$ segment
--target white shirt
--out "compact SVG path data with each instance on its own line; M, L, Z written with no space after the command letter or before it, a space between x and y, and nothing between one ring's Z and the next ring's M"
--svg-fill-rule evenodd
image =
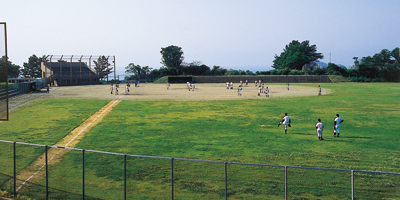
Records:
M340 124L343 119L339 118L341 117L336 117L334 121L337 122L335 124L336 126L340 126Z
M288 116L284 116L286 117L283 117L284 122L282 123L284 124L288 124L290 119L290 117Z
M316 124L317 130L323 130L324 126L323 123L319 122Z

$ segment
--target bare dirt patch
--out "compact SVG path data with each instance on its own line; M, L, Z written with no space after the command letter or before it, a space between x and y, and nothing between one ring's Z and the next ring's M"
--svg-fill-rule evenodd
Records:
M188 91L186 84L170 84L170 88L167 90L165 84L142 84L138 87L131 86L130 89L129 95L124 95L123 100L152 101L179 101L230 100L267 98L263 92L260 97L257 94L257 88L252 84L242 87L242 96L238 96L238 84L234 85L234 89L226 89L225 84L195 84L195 91ZM91 85L89 86L67 86L54 88L47 97L50 98L71 98L94 99L100 99L115 100L119 98L119 95L110 94L110 85ZM291 85L289 92L287 89L285 84L265 84L265 87L269 86L270 92L269 98L273 98L309 96L314 96L318 95L318 84L313 87L298 85ZM119 84L119 94L124 94L126 84ZM332 90L322 88L322 95L332 93Z

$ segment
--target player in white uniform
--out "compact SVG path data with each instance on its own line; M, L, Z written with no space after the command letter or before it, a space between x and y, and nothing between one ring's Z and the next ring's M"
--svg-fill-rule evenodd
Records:
M258 96L260 96L261 90L261 86L259 86L258 89Z
M238 88L238 96L242 96L241 90L242 92L242 87L240 85Z
M266 97L269 97L269 90L267 86L265 92L266 93Z
M289 82L287 82L287 88L289 91L289 86L290 86Z
M233 89L233 82L231 80L230 85L230 89Z
M195 88L195 84L193 83L192 83L192 90L193 92Z
M287 134L287 128L288 126L291 127L291 120L289 116L288 116L286 112L285 115L282 120L277 126L279 127L282 123L283 124L285 125L285 134Z
M321 123L321 119L318 119L318 121L316 125L317 133L319 141L320 140L324 140L322 134L323 134L323 130L324 126L322 122Z
M247 87L248 84L248 80L245 81Z
M263 93L265 89L265 87L263 83L262 85L262 89L261 93Z
M255 80L255 87L257 87L257 80Z
M113 94L113 84L111 84L110 91L111 89L111 94Z
M334 137L336 137L336 133L337 133L337 137L339 137L340 131L340 125L344 120L338 116L340 115L338 114L336 114L336 117L334 121L334 128L333 126L334 130Z
M166 85L167 85L167 90L168 90L170 85L168 81Z
M229 82L227 80L226 85L226 89L229 89Z
M318 95L321 95L322 91L322 89L320 85L317 87L319 88L319 92Z
M128 85L126 85L125 90L125 94L128 95L129 95L129 89Z

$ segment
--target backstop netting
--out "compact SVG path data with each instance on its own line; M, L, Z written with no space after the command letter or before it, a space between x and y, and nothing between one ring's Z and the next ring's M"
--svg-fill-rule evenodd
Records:
M8 62L7 53L7 46L6 27L6 23L4 22L0 22L0 121L7 121L9 116L8 111L8 73L7 66Z

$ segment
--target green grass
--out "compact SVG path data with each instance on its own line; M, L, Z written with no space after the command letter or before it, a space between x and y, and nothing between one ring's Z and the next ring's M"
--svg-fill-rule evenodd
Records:
M9 122L0 122L0 139L3 140L32 143L41 144L52 145L59 141L76 127L102 107L109 101L101 100L81 100L59 99L47 99L36 101L20 108L16 111L11 113ZM13 160L13 147L11 143L0 143L0 189L4 189L6 182L12 174L13 170L12 166ZM17 172L24 168L44 152L44 147L31 146L16 144L17 168Z
M396 172L400 174L399 138L398 122L400 118L400 83L336 83L334 84L321 84L323 89L328 88L336 92L327 95L306 97L249 100L176 102L161 102L123 101L110 113L78 144L78 148L82 148L133 154L269 164L365 170ZM284 195L284 169L280 168L249 166L228 165L228 175L229 199L282 199ZM180 199L221 199L224 195L224 168L223 164L174 161L175 198ZM349 199L351 190L350 173L288 168L289 199ZM136 158L128 157L128 197L142 199L168 199L170 194L170 161L145 158ZM123 156L118 156L87 153L86 159L87 185L87 197L107 199L121 199L123 188ZM356 198L364 199L400 198L400 176L395 176L355 173ZM59 195L65 197L67 192L77 195L81 193L81 188L77 185L81 179L81 152L75 152L66 155L61 163L50 168L50 187L66 191L52 194L55 198ZM336 112L345 120L341 127L341 138L333 138L332 127ZM282 127L275 127L286 111L292 119L292 126L286 136ZM325 125L324 141L318 141L314 125L319 117ZM305 86L315 86L315 84L301 84ZM64 180L60 186L57 181Z

